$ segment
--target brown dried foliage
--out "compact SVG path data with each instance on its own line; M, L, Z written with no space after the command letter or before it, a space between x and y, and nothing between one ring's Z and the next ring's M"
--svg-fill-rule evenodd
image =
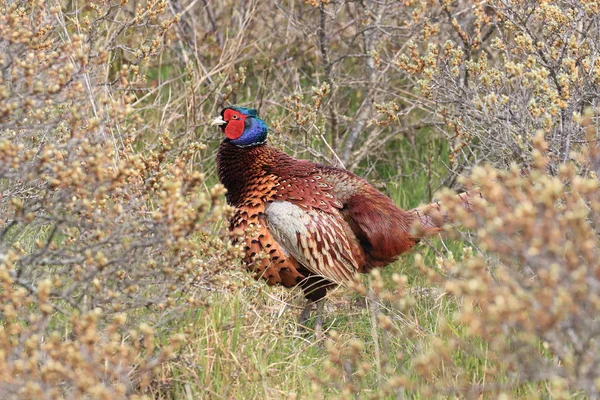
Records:
M600 17L598 2L580 1L495 0L484 2L478 1L438 2L443 12L435 24L440 28L431 34L424 30L423 37L413 38L402 53L392 62L406 74L444 123L442 131L452 145L448 167L455 173L465 173L473 166L483 161L490 162L501 168L507 168L516 161L524 171L532 167L532 137L539 128L545 132L549 148L550 172L556 174L559 164L570 160L571 151L580 147L587 139L578 121L586 107L597 113L600 83L599 67ZM432 15L419 14L424 25ZM452 182L456 177L450 176L446 183Z
M594 398L600 394L600 358L598 348L600 337L597 318L600 308L600 261L598 234L600 203L599 183L596 173L586 173L598 160L598 149L595 143L573 156L580 162L559 163L556 177L548 173L553 160L543 132L539 132L532 144L532 171L525 176L516 165L504 172L488 166L474 168L471 178L482 190L489 204L479 203L479 212L469 215L457 209L457 222L477 232L476 251L467 251L459 262L448 261L439 266L449 275L442 282L448 293L461 299L462 307L455 320L466 327L466 335L484 339L502 370L508 371L520 382L550 381L557 391L555 395L582 393ZM594 143L597 133L588 116L579 127Z
M237 256L238 250L229 244L225 233L216 227L228 209L224 203L222 186L206 189L204 175L188 167L204 145L197 144L178 150L168 130L156 130L142 153L136 151L145 135L153 134L134 110L134 79L141 79L136 70L152 67L152 57L161 52L170 25L176 20L165 15L165 2L150 2L137 9L117 3L87 4L83 10L73 10L41 1L4 3L0 8L0 186L0 398L123 398L148 385L155 367L174 357L184 336L163 331L167 323L189 309L204 305L201 287L210 286L217 271ZM137 64L110 70L123 59L115 53L126 43Z

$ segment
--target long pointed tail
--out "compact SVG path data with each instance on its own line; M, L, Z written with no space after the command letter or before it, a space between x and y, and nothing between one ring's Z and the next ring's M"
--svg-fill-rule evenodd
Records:
M412 234L417 238L425 237L437 234L441 231L444 224L451 222L448 213L441 202L438 201L433 203L415 208L407 211L414 214L418 217L417 218L414 225ZM483 198L482 194L477 191L468 191L456 195L457 200L461 202L465 209L469 211L473 211L473 204L472 202L474 198Z

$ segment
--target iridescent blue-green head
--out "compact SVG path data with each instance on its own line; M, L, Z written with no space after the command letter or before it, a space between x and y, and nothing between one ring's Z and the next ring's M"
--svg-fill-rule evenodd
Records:
M220 126L226 137L230 142L240 147L247 147L265 143L267 139L268 128L264 121L259 118L256 110L242 107L232 106L222 110L219 117L212 121L211 125L216 125Z

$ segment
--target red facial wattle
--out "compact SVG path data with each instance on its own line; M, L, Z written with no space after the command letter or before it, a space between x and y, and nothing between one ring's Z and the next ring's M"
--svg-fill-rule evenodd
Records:
M223 118L228 123L225 127L224 132L227 138L231 140L235 140L242 136L245 128L244 119L245 121L246 116L239 112L231 109L226 109Z

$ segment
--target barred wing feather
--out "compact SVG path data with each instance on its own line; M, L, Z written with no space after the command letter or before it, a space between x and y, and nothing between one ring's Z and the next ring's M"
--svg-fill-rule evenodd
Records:
M283 251L295 259L312 273L323 277L333 282L342 283L349 281L358 270L358 266L352 252L351 242L347 235L343 225L345 223L339 212L335 208L328 212L313 208L304 208L287 201L276 201L267 205L265 212L267 227L273 236L281 246Z

